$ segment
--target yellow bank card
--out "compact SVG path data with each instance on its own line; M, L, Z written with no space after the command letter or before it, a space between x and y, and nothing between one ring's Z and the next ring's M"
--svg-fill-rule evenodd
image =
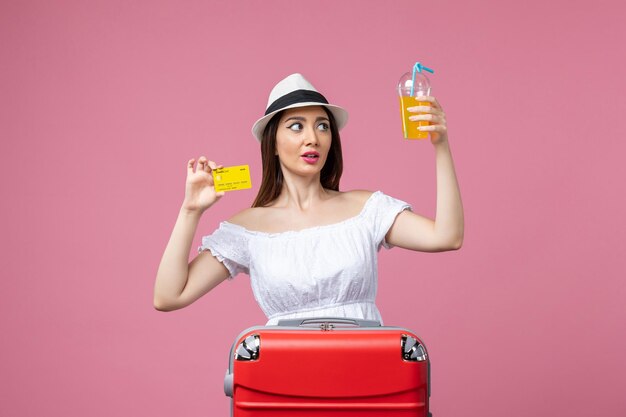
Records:
M223 167L212 171L215 189L217 191L231 191L252 188L251 179L248 165L241 165L239 166Z

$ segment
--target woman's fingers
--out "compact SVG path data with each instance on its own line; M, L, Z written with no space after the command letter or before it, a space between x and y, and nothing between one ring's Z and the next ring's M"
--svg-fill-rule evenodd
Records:
M187 168L188 174L192 174L200 170L204 171L210 174L212 170L217 169L222 167L221 165L217 165L214 161L207 160L207 157L202 156L198 159L197 168L194 172L195 159L193 158L189 160L187 164Z
M211 173L212 170L216 168L216 166L215 162L208 160L205 156L201 156L199 159L198 168L199 169L205 172L210 173Z
M435 107L441 109L441 106L438 101L434 96L418 96L417 98L416 96L417 101L422 101L431 103L433 107Z
M426 121L430 122L428 126L419 126L418 130L425 132L431 132L431 134L435 134L446 135L447 131L447 123L445 114L436 98L432 96L423 96L418 98L418 101L428 102L432 105L426 107L425 105L409 107L407 110L412 113L419 113L414 115L409 116L409 120L414 121Z
M425 113L434 114L439 116L443 116L444 112L441 110L433 106L415 106L411 107L408 107L407 110L408 111L412 113Z
M202 170L204 171L207 164L207 162L206 157L202 156L201 156L198 161L198 170Z
M436 132L443 134L447 133L447 126L443 125L429 125L427 126L418 126L417 129L421 131Z
M412 121L418 121L422 120L429 121L435 123L445 123L445 117L443 116L439 116L432 114L421 114L417 115L409 116L409 120Z
M409 116L409 120L414 121L426 121L431 122L426 126L419 126L417 130L424 132L429 132L438 140L442 135L447 136L447 123L445 114L436 98L432 96L424 96L418 98L418 101L427 102L431 104L430 106L423 105L410 107L406 109L412 113L419 113L414 115Z
M411 116L408 118L412 121L426 121L430 122L428 126L419 126L417 130L423 131L427 131L444 133L447 129L447 125L445 117L436 116L432 114L422 114L420 115Z
M444 113L442 108L438 101L435 97L431 96L420 96L415 99L421 102L427 102L431 104L430 106L413 106L406 109L410 112L425 112L432 113L438 115L443 115Z

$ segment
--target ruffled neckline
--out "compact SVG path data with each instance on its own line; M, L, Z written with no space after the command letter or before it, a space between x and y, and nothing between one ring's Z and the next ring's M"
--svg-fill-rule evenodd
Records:
M374 200L374 196L378 197L383 192L379 191L375 191L368 197L361 210L358 214L341 221L325 225L315 226L297 230L292 230L280 232L267 232L251 230L248 229L243 226L228 222L229 221L222 221L220 225L244 232L251 235L267 237L273 237L294 236L312 233L345 226L353 223L364 217L368 208Z

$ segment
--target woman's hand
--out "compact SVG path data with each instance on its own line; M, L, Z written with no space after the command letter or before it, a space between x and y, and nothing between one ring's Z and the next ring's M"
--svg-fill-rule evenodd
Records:
M418 127L418 130L430 133L431 143L435 145L442 143L446 143L448 138L447 133L447 126L445 113L434 96L422 96L417 100L421 101L430 102L432 106L418 106L406 108L408 111L414 113L422 113L416 115L410 116L409 120L414 121L418 121L422 120L431 122L429 126L422 126Z
M195 159L189 160L187 166L187 173L185 193L185 197L182 208L187 210L203 212L220 199L224 194L224 192L216 192L214 186L212 170L223 167L212 161L208 161L203 155L198 161L197 167L194 172Z
M432 220L407 211L399 214L386 237L388 244L418 251L435 251L456 250L462 246L464 234L464 215L460 192L448 140L446 120L445 114L436 99L430 96L423 96L417 100L431 103L431 106L416 106L408 108L409 112L420 113L409 117L410 120L423 120L431 122L429 126L417 127L422 131L430 132L431 142L435 147L436 174L437 180L437 199L436 218Z

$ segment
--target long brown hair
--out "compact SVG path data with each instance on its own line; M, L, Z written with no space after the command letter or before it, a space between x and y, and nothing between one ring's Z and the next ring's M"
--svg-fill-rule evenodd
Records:
M263 166L262 182L258 193L253 203L252 207L265 207L275 200L280 195L283 185L283 176L278 157L276 154L276 134L278 130L279 122L284 112L282 111L275 114L265 127L262 138L261 145L262 166ZM325 164L320 173L320 182L323 188L338 191L339 189L339 184L343 169L343 163L340 137L336 122L332 114L329 110L322 106L327 114L329 121L331 133L331 144Z

